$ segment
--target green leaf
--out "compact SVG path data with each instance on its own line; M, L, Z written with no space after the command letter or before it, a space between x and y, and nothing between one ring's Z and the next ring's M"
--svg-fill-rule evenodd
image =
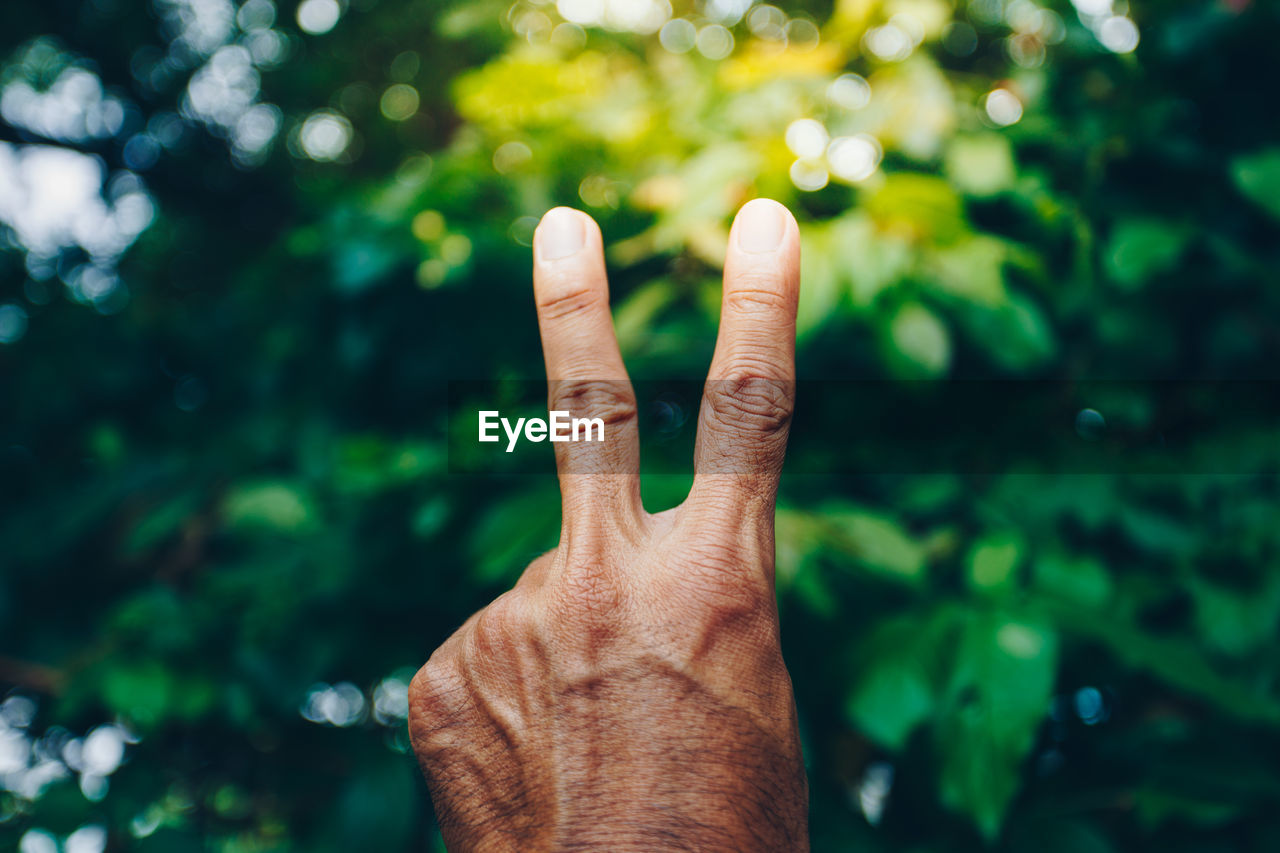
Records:
M909 235L924 243L949 244L970 233L959 197L946 180L935 176L908 172L900 172L887 175L880 187L866 202L866 210L881 231Z
M1103 645L1124 665L1150 674L1167 684L1243 720L1280 724L1280 703L1264 682L1234 677L1218 668L1200 643L1181 637L1154 636L1123 617L1050 600L1039 601L1040 608L1051 614L1063 631Z
M1196 531L1181 519L1173 515L1130 503L1122 506L1118 514L1120 526L1131 540L1141 548L1155 553L1170 554L1188 554L1194 551L1198 545Z
M929 285L952 296L980 305L994 307L1004 305L1008 299L1003 276L1003 265L1010 254L1007 245L999 239L980 235L970 237L953 245L934 249L924 257L923 269Z
M891 620L880 626L860 650L860 676L845 705L846 713L853 725L878 744L892 750L902 749L914 731L934 713L942 688L940 677L941 662L955 644L956 611L941 607L924 620L916 617Z
M951 361L951 341L947 328L935 314L919 303L908 303L900 308L893 316L889 324L889 341L891 345L891 363L895 361L900 365L900 372L909 377L935 377L946 373Z
M824 514L826 537L830 545L851 558L859 564L871 570L914 581L921 580L926 566L926 553L924 547L908 534L900 524L886 516L858 510L834 510Z
M908 239L903 234L881 232L866 215L844 217L835 222L832 232L835 243L834 262L847 278L854 306L869 307L882 292L902 281L911 269L915 253Z
M559 502L544 491L535 489L523 494L511 495L493 505L472 528L471 549L475 562L474 576L480 582L488 584L516 577L535 557L555 544L556 524L560 516Z
M806 512L786 507L779 507L775 514L775 557L777 582L781 586L793 580L805 565L821 552L820 536L821 522Z
M316 522L316 512L312 501L300 488L284 482L273 481L239 486L228 494L223 503L223 513L230 528L267 529L283 532L298 532L313 528Z
M159 502L148 511L129 532L122 543L122 553L127 557L136 558L160 544L174 534L199 508L203 498L199 492L195 491L168 498Z
M942 761L940 781L942 801L950 808L969 816L988 840L996 838L1009 805L1021 785L1023 764L1048 709L1056 673L1057 638L1051 629L1037 621L994 612L971 614L962 630L956 666L947 691L946 705L936 730Z
M817 226L806 223L801 226L802 255L806 259L801 268L801 284L797 315L797 334L802 336L816 328L832 315L839 303L843 284L847 277L847 271L838 255L840 246L836 238L835 229L829 225Z
M1112 281L1125 289L1132 290L1139 288L1156 275L1174 268L1183 254L1187 236L1185 230L1178 226L1155 219L1133 219L1120 222L1112 234L1104 260L1104 265Z
M822 558L824 550L821 519L807 512L780 507L775 516L776 581L779 593L793 596L812 612L827 617L838 616L841 603L824 574Z
M619 345L624 353L641 351L655 332L655 320L661 311L674 301L676 291L671 279L657 279L646 284L631 293L614 311L614 326Z
M1039 556L1033 563L1033 582L1035 586L1047 593L1084 606L1096 608L1105 605L1112 593L1111 577L1104 565L1096 559L1089 557L1071 557L1064 554L1053 553Z
M1263 589L1235 589L1196 579L1191 583L1197 628L1213 648L1232 655L1242 655L1271 642L1280 623L1280 578L1272 574L1268 579L1269 583Z
M167 667L158 661L147 661L135 663L123 662L114 664L104 673L102 681L102 697L107 706L133 723L146 726L160 722L168 715L175 700L176 689L173 676Z
M900 749L914 729L932 713L935 702L934 691L925 674L905 655L886 658L866 674L849 701L847 711L854 724L866 735L881 745L891 749Z
M966 575L971 588L984 591L993 591L1011 586L1014 580L1014 573L1024 556L1024 543L1015 533L1008 532L989 535L975 542L966 559Z
M1016 291L1010 291L1004 303L992 308L974 306L960 315L971 336L987 353L995 363L1011 370L1026 370L1044 362L1052 356L1057 348L1056 340L1048 319L1035 301Z
M1276 219L1280 219L1280 148L1270 148L1251 155L1239 157L1233 160L1230 167L1231 177L1240 192Z
M983 133L975 135L957 137L949 144L945 158L945 170L952 184L964 192L974 196L990 196L1011 188L1016 178L1016 173L1011 146L1006 136L995 133Z
M185 671L159 660L112 662L102 674L101 695L105 704L132 724L147 727L158 725L169 719L196 720L211 711L221 695L215 682L199 673Z

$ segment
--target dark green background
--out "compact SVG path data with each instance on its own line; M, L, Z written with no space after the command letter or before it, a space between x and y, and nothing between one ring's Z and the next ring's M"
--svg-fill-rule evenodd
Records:
M598 218L609 246L614 306L623 352L637 377L698 379L715 340L720 251L737 205L756 194L780 198L800 219L805 248L799 348L801 379L1137 380L1129 392L1096 401L1108 424L1139 432L1158 420L1164 400L1153 380L1275 380L1280 357L1280 79L1277 6L1263 0L869 0L787 6L733 23L732 3L673 11L703 25L723 14L736 43L728 57L667 50L623 14L610 27L566 25L554 5L499 1L349 0L328 32L302 32L292 0L43 0L0 8L0 848L49 851L82 827L105 827L110 851L439 850L430 808L405 741L403 683L463 618L509 585L531 557L554 544L559 504L550 465L541 475L450 474L446 446L448 381L538 378L541 367L530 289L528 242L535 216L571 203ZM1178 398L1188 423L1213 422L1177 474L975 471L972 465L917 475L820 473L822 447L797 436L777 512L780 607L810 770L816 850L1266 851L1280 848L1280 451L1274 420L1221 418L1211 394ZM14 175L33 145L87 153L97 209L154 212L146 230L90 257L92 235L31 231L31 211L14 213ZM797 118L819 120L833 136L869 134L884 148L875 174L801 191L786 137ZM20 110L78 69L96 76L114 105L92 130L42 124ZM649 477L644 491L650 509L674 505L688 475ZM870 103L829 94L833 79L853 71L870 81ZM998 126L983 108L1002 87L1024 112ZM942 458L964 459L965 432L939 438ZM1106 14L1136 21L1135 52L1111 53L1127 26ZM69 853L100 850L92 828L64 843ZM1026 421L990 419L993 437Z

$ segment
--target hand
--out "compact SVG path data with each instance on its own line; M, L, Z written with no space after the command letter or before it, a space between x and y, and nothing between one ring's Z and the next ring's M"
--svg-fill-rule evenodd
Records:
M564 514L559 547L531 563L516 586L471 618L431 656L411 685L410 734L427 779L445 841L452 850L807 850L807 793L791 683L781 655L774 589L774 501L794 398L794 342L800 243L794 218L777 202L756 199L741 209L728 240L721 325L699 418L693 487L684 505L655 515L646 514L640 500L636 404L611 324L600 230L587 215L561 207L546 214L535 235L534 289L553 409L606 421L605 443L555 443Z

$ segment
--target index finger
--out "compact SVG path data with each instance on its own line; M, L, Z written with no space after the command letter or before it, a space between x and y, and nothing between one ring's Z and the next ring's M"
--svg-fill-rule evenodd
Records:
M558 443L555 448L567 529L576 524L592 525L601 514L633 519L639 512L638 441L636 402L612 324L601 232L595 221L582 212L560 207L546 213L535 234L534 293L548 379L549 411L563 411L575 418L600 422L598 434L587 428L584 442Z

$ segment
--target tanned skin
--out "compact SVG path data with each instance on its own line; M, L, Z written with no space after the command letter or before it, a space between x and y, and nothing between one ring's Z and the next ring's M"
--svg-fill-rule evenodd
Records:
M451 851L807 851L807 794L792 686L781 655L774 578L774 499L794 401L794 342L799 270L799 235L795 221L781 205L761 198L742 207L728 239L720 328L699 415L694 484L683 505L651 515L641 505L636 403L613 331L600 230L586 214L560 207L545 215L535 236L534 291L553 409L606 421L606 442L555 444L564 515L559 546L531 563L515 587L473 616L431 656L410 687L410 734L429 787L445 842Z

